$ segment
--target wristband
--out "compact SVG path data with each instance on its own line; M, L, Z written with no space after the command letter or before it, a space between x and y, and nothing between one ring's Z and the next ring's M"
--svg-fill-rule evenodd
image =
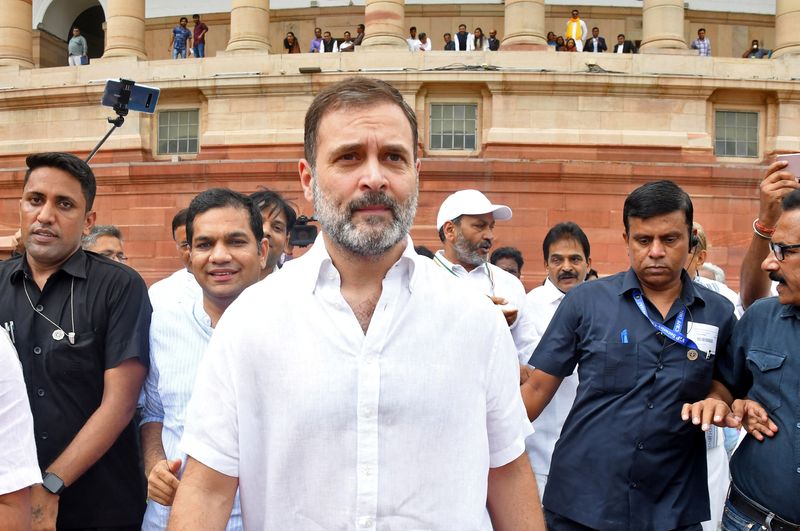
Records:
M771 237L775 229L770 229L760 224L757 217L753 222L753 231L755 235L763 239L767 240L771 240Z

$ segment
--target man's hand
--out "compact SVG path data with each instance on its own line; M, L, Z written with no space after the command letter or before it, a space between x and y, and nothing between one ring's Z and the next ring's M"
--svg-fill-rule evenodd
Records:
M524 384L532 374L535 369L529 365L525 364L520 364L520 385Z
M181 462L180 458L173 460L162 460L157 462L153 467L148 477L148 498L164 506L171 506L174 500L175 494L180 482L176 474L180 470Z
M58 511L59 497L45 490L41 484L37 484L32 487L31 494L31 529L34 531L55 531Z
M795 177L789 172L784 170L788 163L785 161L776 161L770 165L767 171L767 175L760 185L760 197L759 222L769 228L773 228L776 224L782 212L781 201L787 195L800 187Z
M715 398L707 398L693 404L685 403L682 408L681 416L684 421L688 421L691 419L692 424L701 426L702 431L706 431L710 428L711 424L721 427L739 427L741 421L741 417L737 417L735 413L732 413L730 408L725 401Z
M511 308L505 309L501 309L508 325L511 326L515 321L517 317L518 313L518 309ZM508 301L505 299L500 297L490 296L491 301L496 305L501 306L508 304Z
M741 424L748 434L760 441L764 441L764 436L773 437L778 430L777 425L769 418L765 409L757 402L747 399L738 399L733 402L732 407L733 413L741 419Z

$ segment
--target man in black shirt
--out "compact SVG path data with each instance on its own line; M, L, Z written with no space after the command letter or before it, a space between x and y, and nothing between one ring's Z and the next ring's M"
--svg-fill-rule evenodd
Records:
M43 484L32 488L32 514L34 527L66 529L139 529L145 498L138 470L134 428L131 421L148 363L148 333L151 311L144 282L132 269L101 256L81 250L81 235L90 230L96 219L92 207L96 189L95 177L87 164L71 154L47 153L28 156L20 209L21 230L26 254L0 263L0 322L9 324L22 366L32 412L39 464L43 474Z
M497 29L492 29L489 34L488 42L489 50L492 51L498 51L500 47L500 41L496 38L497 33Z

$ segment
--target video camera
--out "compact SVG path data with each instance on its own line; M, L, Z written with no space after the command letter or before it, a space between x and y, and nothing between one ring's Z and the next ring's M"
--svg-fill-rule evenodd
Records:
M293 227L290 232L289 239L289 244L298 247L306 247L314 243L318 233L318 228L314 225L310 225L309 222L317 221L314 216L308 217L304 215L300 215L297 219Z

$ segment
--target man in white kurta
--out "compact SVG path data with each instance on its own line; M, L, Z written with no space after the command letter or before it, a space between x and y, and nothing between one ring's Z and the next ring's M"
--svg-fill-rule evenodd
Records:
M572 14L572 18L568 20L566 25L565 40L571 38L575 40L577 51L582 52L584 43L588 36L587 25L579 16L579 12L577 9L573 9Z
M29 486L42 482L42 475L39 468L34 437L33 421L20 362L10 337L5 328L13 332L13 323L3 323L0 327L0 449L0 526L4 529L23 529L25 521L30 524L31 505Z
M437 214L437 227L444 249L436 252L433 262L453 276L460 278L469 286L494 301L506 316L517 351L520 364L526 364L535 347L534 341L536 336L533 326L533 317L525 309L525 288L518 278L489 262L489 252L493 244L495 222L511 219L513 211L505 205L494 204L479 190L466 189L455 192L444 200Z
M576 286L584 282L591 265L589 240L581 228L573 222L564 222L553 226L546 235L543 242L543 254L547 277L543 285L533 289L527 296L525 312L532 317L535 333L534 350L544 334L566 293ZM578 385L578 376L576 372L564 379L550 402L540 415L532 424L536 432L527 438L526 447L535 475L540 496L543 495L547 481L553 451L567 416L574 402Z
M409 238L404 253L383 282L384 291L365 337L339 290L339 276L320 237L307 254L287 264L279 276L269 277L245 292L226 312L216 330L197 379L182 443L184 452L227 475L239 477L245 529L345 529L352 521L369 530L378 518L382 529L491 529L485 505L487 469L504 464L522 454L529 425L520 404L516 353L504 320L487 298L464 288L458 279L449 278L428 259L417 255ZM442 317L456 311L463 326L444 326ZM292 300L292 305L268 304L270 300Z
M419 167L416 117L400 93L384 81L355 77L328 86L317 95L306 114L305 157L297 164L305 197L313 203L322 231L310 251L244 292L222 316L199 370L180 447L190 456L175 499L170 524L175 529L222 529L238 485L245 529L304 530L344 530L433 529L534 531L545 529L534 481L524 450L524 438L532 431L520 397L518 360L505 320L486 297L466 289L430 260L416 254L408 234L416 213Z

